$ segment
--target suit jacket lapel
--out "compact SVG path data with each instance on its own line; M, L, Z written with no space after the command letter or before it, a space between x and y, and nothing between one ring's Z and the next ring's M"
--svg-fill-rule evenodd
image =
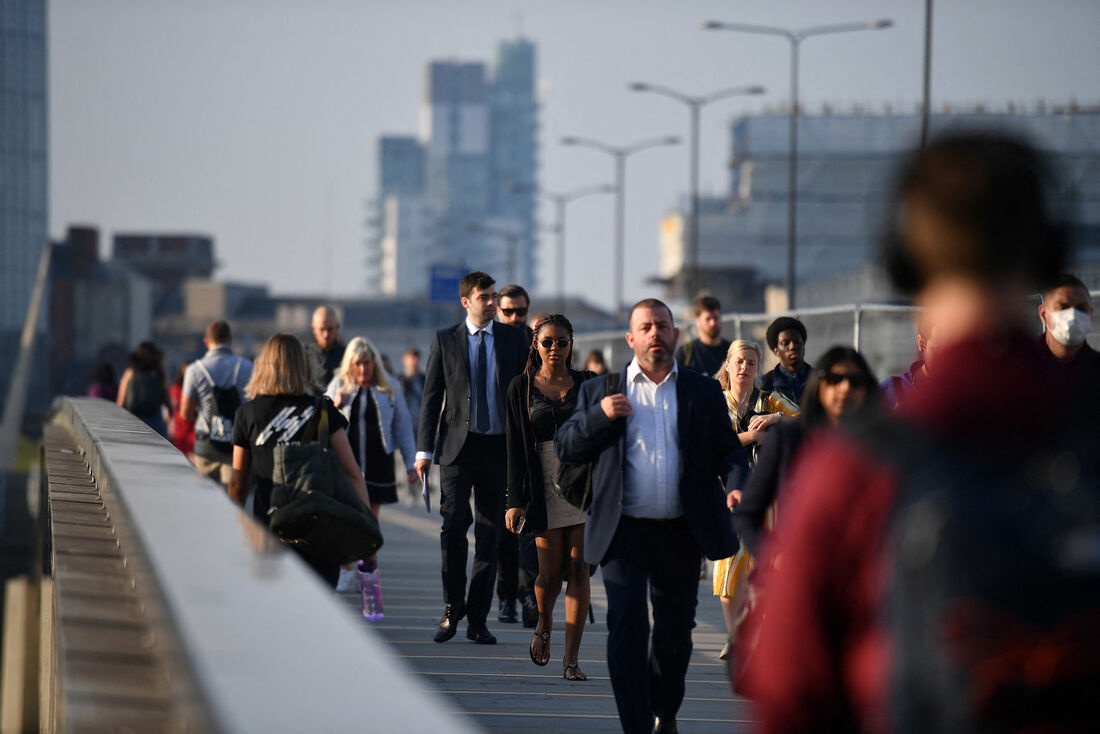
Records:
M501 404L504 404L510 379L502 379L502 375L513 375L519 373L519 368L511 362L515 352L515 345L508 337L505 331L497 328L498 324L494 324L494 350L497 386ZM509 364L504 364L507 359Z
M468 333L465 321L463 321L452 330L451 337L460 371L460 376L464 377L465 384L472 387L472 366L469 362Z
M680 378L684 376L682 369L677 376L676 384L677 404L677 431L681 462L681 473L683 469L683 459L685 448L691 440L691 402L695 395Z
M626 422L630 418L620 418L623 422L622 430L620 430L618 440L621 463L625 471L626 449ZM624 367L620 374L620 380L618 392L628 396L628 375L627 368ZM603 395L600 395L597 403L602 399Z

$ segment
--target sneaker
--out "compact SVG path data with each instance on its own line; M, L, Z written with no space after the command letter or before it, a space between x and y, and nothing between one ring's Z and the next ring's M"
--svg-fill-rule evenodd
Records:
M353 593L359 590L359 580L354 569L347 569L341 568L339 572L339 577L335 589L337 593Z
M363 618L369 621L376 621L384 618L384 607L380 587L380 569L376 568L370 572L359 570L358 575L361 593Z

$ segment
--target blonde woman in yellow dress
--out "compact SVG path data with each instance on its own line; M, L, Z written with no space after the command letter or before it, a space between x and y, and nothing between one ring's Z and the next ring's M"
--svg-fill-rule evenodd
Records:
M762 352L757 344L744 340L735 340L728 349L726 358L715 377L721 384L731 422L748 457L750 466L755 463L760 446L766 441L768 429L780 421L783 416L798 416L799 407L778 391L763 391L754 387L754 381L760 367ZM747 578L753 562L750 554L743 546L735 556L717 561L714 568L714 594L720 597L729 639L718 657L723 660L727 659L737 629L747 610ZM768 527L774 523L775 505L769 510Z

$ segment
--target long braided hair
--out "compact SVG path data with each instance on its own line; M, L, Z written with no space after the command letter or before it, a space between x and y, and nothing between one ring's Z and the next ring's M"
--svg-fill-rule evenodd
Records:
M571 323L563 314L550 314L540 319L533 328L532 336L528 359L524 369L527 379L527 388L526 403L528 410L528 414L530 418L530 392L534 376L542 365L542 360L538 350L538 345L540 334L546 327L555 326L565 329L568 333L571 344L569 354L566 359L566 368L571 369L573 354L572 344L573 338L573 328Z

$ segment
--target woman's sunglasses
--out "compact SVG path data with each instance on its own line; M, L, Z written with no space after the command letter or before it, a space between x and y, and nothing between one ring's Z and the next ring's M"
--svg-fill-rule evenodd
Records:
M871 383L870 379L865 375L858 373L844 373L826 372L822 374L822 380L826 385L835 386L846 380L849 384L850 388L857 389L870 387Z
M545 338L539 341L539 345L544 349L548 350L555 345L560 349L566 349L571 343L570 339L564 337L555 339L551 338Z

